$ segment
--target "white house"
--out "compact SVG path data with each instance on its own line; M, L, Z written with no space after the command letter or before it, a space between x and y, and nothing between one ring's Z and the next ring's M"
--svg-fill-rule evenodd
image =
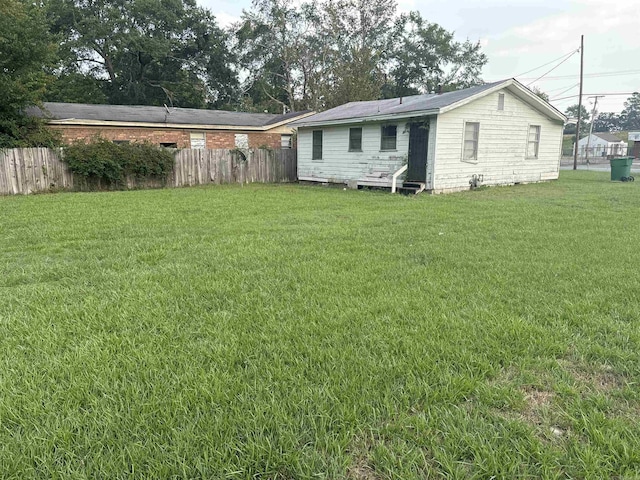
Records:
M305 181L344 183L352 187L363 186L392 187L395 173L400 186L439 193L469 189L471 184L498 185L552 180L558 177L565 116L514 79L510 79L452 92L422 95L376 101L352 102L292 123L298 128L298 179Z
M609 155L626 155L628 144L612 133L605 132L603 133L593 133L589 136L586 136L578 141L578 155L585 158L588 144L588 152L590 157L605 157Z

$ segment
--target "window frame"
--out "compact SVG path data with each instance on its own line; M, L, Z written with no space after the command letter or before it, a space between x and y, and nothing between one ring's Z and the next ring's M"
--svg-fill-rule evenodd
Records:
M385 124L381 125L380 134L380 152L392 152L397 151L397 142L398 124ZM394 138L394 143L393 148L384 148L384 139ZM390 128L394 128L396 133L392 136L388 135L384 136L384 130Z
M541 136L541 125L529 124L527 132L526 153L525 157L528 159L535 159L539 158L539 151ZM537 138L532 143L531 138L532 128L537 128ZM530 155L530 145L533 143L535 144L535 151L534 155Z
M477 164L479 160L479 149L480 127L480 121L464 121L463 126L463 137L462 142L461 161L469 163ZM467 142L474 142L474 147L473 149L474 153L474 157L470 158L466 158L465 154ZM475 138L471 139L467 139L467 125L476 125L474 133Z
M281 134L280 143L281 150L282 149L292 149L293 147L293 134ZM287 147L283 144L283 140L288 137Z
M505 94L503 93L499 93L498 96L498 111L504 111L505 107Z
M323 129L317 130L312 130L312 160L319 161L323 160ZM316 146L317 148L316 140L316 134L319 133L319 140L320 138L319 147L319 157L316 153Z
M206 132L195 131L191 131L189 134L189 149L200 150L205 150L207 147L207 137ZM202 140L202 147L194 147L193 140Z
M363 134L363 128L361 127L349 127L348 150L350 152L362 152ZM359 142L359 148L354 148L351 142L355 139L353 138L352 137L352 132L358 130L360 131Z

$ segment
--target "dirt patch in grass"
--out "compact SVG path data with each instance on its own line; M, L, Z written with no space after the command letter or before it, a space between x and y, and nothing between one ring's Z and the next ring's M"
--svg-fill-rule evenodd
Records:
M358 480L378 480L383 477L378 476L374 470L368 465L364 459L359 459L358 463L354 466L349 469L347 475L347 479Z
M521 412L523 417L530 423L539 425L543 423L541 417L541 413L544 409L548 409L551 405L554 396L553 392L534 389L524 392L524 400L526 404L526 408Z
M610 366L593 367L582 365L570 360L559 360L560 366L571 375L579 385L585 387L590 390L598 392L608 392L623 388L627 383L623 375L616 373Z

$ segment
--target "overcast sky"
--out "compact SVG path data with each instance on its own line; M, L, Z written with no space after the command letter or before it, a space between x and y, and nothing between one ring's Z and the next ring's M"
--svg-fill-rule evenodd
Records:
M399 11L419 10L423 17L455 32L460 40L480 41L489 60L483 72L483 80L492 81L516 76L525 86L558 64L560 60L529 73L524 73L578 49L581 34L585 34L585 67L584 94L629 93L640 90L640 37L638 23L640 16L640 0L618 0L604 3L599 0L463 0L398 0ZM532 84L549 94L554 105L563 111L570 105L577 103L580 54L575 54L546 76ZM239 18L243 8L250 9L251 0L198 0L201 5L210 9L217 17L220 24L225 26ZM609 95L599 100L598 111L621 111L628 95ZM591 100L585 98L582 103L591 111ZM552 100L571 95L575 98Z

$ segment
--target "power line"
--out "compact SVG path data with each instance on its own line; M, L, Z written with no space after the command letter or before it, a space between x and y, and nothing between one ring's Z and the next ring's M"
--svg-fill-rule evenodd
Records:
M537 67L515 76L514 78L521 77L521 76L539 69L556 62L562 59L567 56L570 56L576 53L579 49L573 51L563 55L560 57Z
M627 71L604 72L600 72L588 74L583 75L586 78L594 78L603 77L616 76L635 75L640 74L640 70L625 70ZM547 80L552 80L567 79L576 78L580 75L574 75L552 76L546 77ZM521 80L530 80L536 77L527 77L525 78L521 78Z
M583 95L592 96L597 96L595 95L602 96L630 96L637 92L626 93L620 92L616 92L618 93L611 93L585 94ZM553 99L553 101L565 100L566 99L575 98L579 96L580 95L574 95L570 96L558 98Z
M559 91L565 89L570 89L580 84L578 83L576 84L571 86L565 85L564 86L553 89L547 90L549 89L545 89L544 92L548 94L550 93Z
M559 96L562 95L567 92L573 89L574 88L578 87L580 84L578 83L568 88L557 94L555 95ZM554 100L557 98L553 98L549 100Z
M528 87L537 81L543 78L549 73L551 72L570 59L573 55L579 51L580 50L577 50L556 65L545 73L531 82L529 82L526 86Z

